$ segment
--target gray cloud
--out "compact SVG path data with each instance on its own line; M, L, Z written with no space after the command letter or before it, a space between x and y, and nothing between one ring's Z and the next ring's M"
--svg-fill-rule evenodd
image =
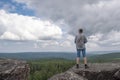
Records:
M120 16L118 15L116 15L120 13L120 11L118 10L120 7L119 5L120 1L118 0L83 0L49 0L31 0L16 0L16 1L24 3L30 8L36 10L36 14L41 17L42 16L47 19L50 19L54 21L55 22L60 20L64 20L66 24L68 24L69 25L71 29L70 28L70 33L75 34L76 30L80 27L84 27L88 34L93 34L99 32L105 32L103 33L109 32L114 29L115 30L120 30L119 25L120 25L118 20Z

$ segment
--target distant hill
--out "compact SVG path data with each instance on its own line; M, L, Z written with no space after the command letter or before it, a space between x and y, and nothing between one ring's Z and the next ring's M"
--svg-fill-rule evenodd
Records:
M18 59L29 60L33 59L32 60L36 59L40 59L53 58L62 58L66 59L75 60L76 56L76 53L64 52L24 52L22 53L0 53L0 58L7 58ZM99 54L102 53L103 52L90 52L88 54L87 52L87 57L88 55L89 59L97 59L97 60L101 59L99 60L104 59L114 59L112 58L119 59L120 57L120 53L113 53L105 54L105 51L104 53L103 51L104 54Z
M76 51L75 53L73 52L25 52L21 53L0 53L0 58L6 58L19 59L29 60L30 59L37 59L50 58L61 58L70 59L74 60L76 57ZM92 52L93 53L89 53L88 56L91 56L96 55L96 54Z
M110 61L108 62L112 61L110 62L114 61L112 62L116 61L120 61L120 52L116 52L118 53L110 53L98 55L96 55L89 57L89 61L90 60L93 62L105 62Z

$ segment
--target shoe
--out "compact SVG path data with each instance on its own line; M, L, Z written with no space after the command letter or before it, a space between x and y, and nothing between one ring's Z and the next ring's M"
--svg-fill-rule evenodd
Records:
M88 69L89 67L86 63L85 65L85 69Z
M79 64L76 64L76 68L78 69L79 68Z

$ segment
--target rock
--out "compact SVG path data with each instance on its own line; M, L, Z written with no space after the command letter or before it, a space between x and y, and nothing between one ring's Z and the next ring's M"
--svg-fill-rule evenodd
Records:
M54 76L47 80L120 80L120 63L91 63L89 64L88 64L90 68L88 69L84 69L84 65L80 65L80 68L78 69L77 70L75 66L74 66L67 71L63 73L59 74L58 74Z
M75 72L67 71L64 73L62 73L54 76L50 79L47 80L88 80L84 78L85 77L79 76L80 75L73 73Z
M118 71L114 74L114 78L117 80L120 80L120 70Z
M29 73L30 69L26 61L15 60L9 59L0 59L0 80L27 80L28 78Z

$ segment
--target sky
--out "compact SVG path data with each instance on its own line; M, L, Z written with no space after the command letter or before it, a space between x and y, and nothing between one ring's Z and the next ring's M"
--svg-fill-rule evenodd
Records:
M85 34L88 40L88 42L86 46L87 51L106 51L119 50L120 48L120 0L0 0L0 52L47 52L51 51L62 52L72 52L76 51L76 48L74 42L75 35L78 34L78 30L79 28L83 28Z

